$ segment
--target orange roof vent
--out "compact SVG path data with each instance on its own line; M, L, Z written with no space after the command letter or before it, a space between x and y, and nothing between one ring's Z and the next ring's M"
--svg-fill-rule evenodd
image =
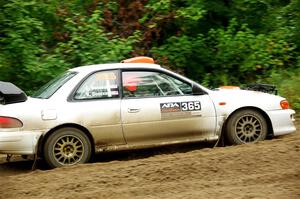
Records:
M121 63L145 63L154 64L154 59L150 57L140 56L138 57L136 57L128 59L121 61Z

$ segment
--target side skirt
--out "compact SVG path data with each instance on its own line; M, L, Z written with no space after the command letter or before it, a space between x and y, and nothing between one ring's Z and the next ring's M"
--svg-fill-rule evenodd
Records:
M173 145L186 143L203 142L214 142L218 140L219 136L216 135L211 137L200 139L191 139L176 141L165 142L154 144L146 144L134 145L126 144L122 145L104 146L95 146L95 152L97 153L115 151L119 151L137 149L152 148L164 146L169 145Z

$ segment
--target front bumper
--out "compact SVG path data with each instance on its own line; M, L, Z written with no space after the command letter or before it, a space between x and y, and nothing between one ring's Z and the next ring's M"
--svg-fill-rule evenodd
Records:
M14 154L27 155L36 154L37 152L38 141L42 134L41 132L27 131L18 131L16 132L0 132L0 154Z
M294 124L295 118L295 111L290 109L286 110L282 110L268 111L267 113L271 121L273 129L273 135L276 136L292 133L296 132L296 128Z

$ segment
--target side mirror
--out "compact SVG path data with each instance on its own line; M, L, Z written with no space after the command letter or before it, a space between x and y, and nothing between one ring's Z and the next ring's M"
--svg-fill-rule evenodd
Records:
M195 84L193 84L192 87L192 91L193 95L203 95L207 94L202 88Z

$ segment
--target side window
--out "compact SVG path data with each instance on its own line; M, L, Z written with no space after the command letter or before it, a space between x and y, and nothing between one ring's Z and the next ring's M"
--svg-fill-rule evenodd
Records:
M119 96L118 79L118 72L116 71L105 71L101 72L97 72L93 74L85 80L77 90L74 95L74 99L78 100L87 99L97 99L114 98L118 98Z
M155 72L141 71L139 72L133 71L122 72L123 85L123 89L124 97L146 97L163 96L167 96L186 95L192 93L192 89L191 85L187 83L170 76L163 73Z
M159 74L159 78L161 79L161 84L159 84L160 87L164 87L162 86L167 84L165 83L168 82L170 86L169 88L173 87L172 91L168 90L169 89L164 89L164 92L168 95L188 95L192 94L192 88L191 84L184 82L171 76L169 76L165 74Z

